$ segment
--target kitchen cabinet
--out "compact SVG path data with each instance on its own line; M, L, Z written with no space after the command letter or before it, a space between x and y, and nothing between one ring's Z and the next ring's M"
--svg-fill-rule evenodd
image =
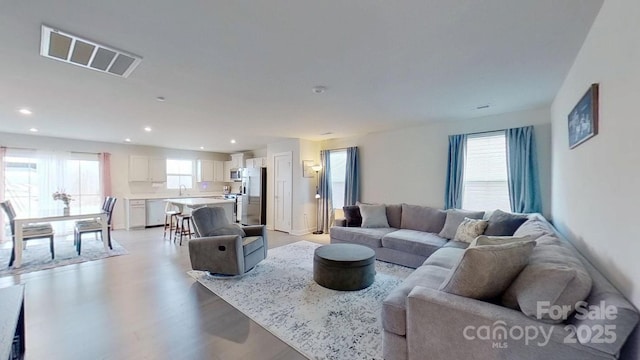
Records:
M224 167L224 162L216 160L198 160L196 170L196 182L225 182Z
M230 173L230 171L232 167L232 161L225 161L223 164L223 182L231 182Z
M142 199L126 199L126 208L125 206L126 214L126 226L127 230L134 229L140 229L145 227L146 223L146 201Z
M225 162L217 160L213 161L213 181L216 182L224 182L225 180L224 163Z
M209 182L214 181L214 161L210 160L197 160L196 179L197 182Z
M245 167L248 168L255 168L266 167L266 158L262 157L258 157L260 158L255 158L247 159L245 162Z
M245 167L244 160L244 154L240 153L236 153L238 154L231 154L231 160L232 164L231 168L243 168Z
M166 160L159 158L152 158L145 156L131 155L129 158L129 182L166 182Z

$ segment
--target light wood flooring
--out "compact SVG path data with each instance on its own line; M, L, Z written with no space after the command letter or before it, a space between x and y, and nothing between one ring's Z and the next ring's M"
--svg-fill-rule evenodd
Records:
M126 255L15 276L0 278L0 288L20 283L26 285L26 359L280 359L304 359L306 358L185 274L190 268L187 244L180 246L164 239L161 228L133 231L114 231L113 237L130 252ZM301 237L270 231L268 236L270 249L303 239L328 244L328 235L309 235ZM286 301L286 294L282 294L282 301Z

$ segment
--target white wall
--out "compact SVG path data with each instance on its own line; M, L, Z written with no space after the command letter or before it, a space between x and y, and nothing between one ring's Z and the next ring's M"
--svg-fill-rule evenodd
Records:
M553 131L553 195L552 214L555 225L606 275L636 306L640 308L640 244L636 227L638 205L640 201L640 166L639 134L640 128L639 112L636 107L640 102L640 2L636 0L606 0L585 42L552 105L551 112ZM599 134L576 148L568 150L567 115L592 83L600 83ZM637 348L632 355L627 355L629 359L638 357Z
M355 138L330 140L323 142L322 147L326 149L354 146L359 146L361 179L361 200L369 202L392 203L407 203L443 207L448 149L448 135L496 130L529 125L534 125L537 144L543 206L543 213L548 214L550 210L550 158L551 125L548 108L538 109L456 121L444 122L423 126L370 134Z
M181 150L142 146L54 138L50 137L0 133L0 146L26 148L33 149L101 153L107 152L112 154L111 161L112 188L113 194L119 199L114 210L113 225L117 230L125 227L124 198L131 197L160 196L178 196L178 190L167 190L164 185L160 187L153 187L148 183L128 183L128 167L130 155L141 155L165 158L192 159L229 160L229 154ZM221 192L223 183L202 183L196 188L189 190L187 194L205 194Z

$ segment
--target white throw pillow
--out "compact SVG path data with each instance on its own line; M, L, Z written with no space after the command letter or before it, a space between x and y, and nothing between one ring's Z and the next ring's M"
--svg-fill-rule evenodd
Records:
M457 230L455 235L454 240L459 241L470 243L477 237L483 234L485 230L488 225L488 221L484 220L465 218L459 226Z
M389 227L386 214L386 208L385 204L377 205L359 204L361 216L362 216L362 228L380 228Z

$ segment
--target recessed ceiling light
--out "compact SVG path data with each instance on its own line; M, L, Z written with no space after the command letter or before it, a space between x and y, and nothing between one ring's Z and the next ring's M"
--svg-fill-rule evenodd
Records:
M20 113L24 115L31 115L32 113L32 111L26 108L22 108L18 110L19 112Z
M204 146L200 146L200 149L203 150L204 150Z
M327 89L327 87L325 86L316 86L312 88L312 91L316 94L320 94L324 93Z
M156 96L156 100L160 102L164 102L166 99L166 98L162 96L158 96L157 98Z
M235 139L231 139L230 142L230 143L235 144L236 142L236 140Z
M130 138L125 138L124 141L128 143L132 141L131 140Z
M29 131L32 132L38 132L38 129L36 128L30 128Z
M148 126L144 128L144 131L149 132L150 132L152 131L151 127Z

